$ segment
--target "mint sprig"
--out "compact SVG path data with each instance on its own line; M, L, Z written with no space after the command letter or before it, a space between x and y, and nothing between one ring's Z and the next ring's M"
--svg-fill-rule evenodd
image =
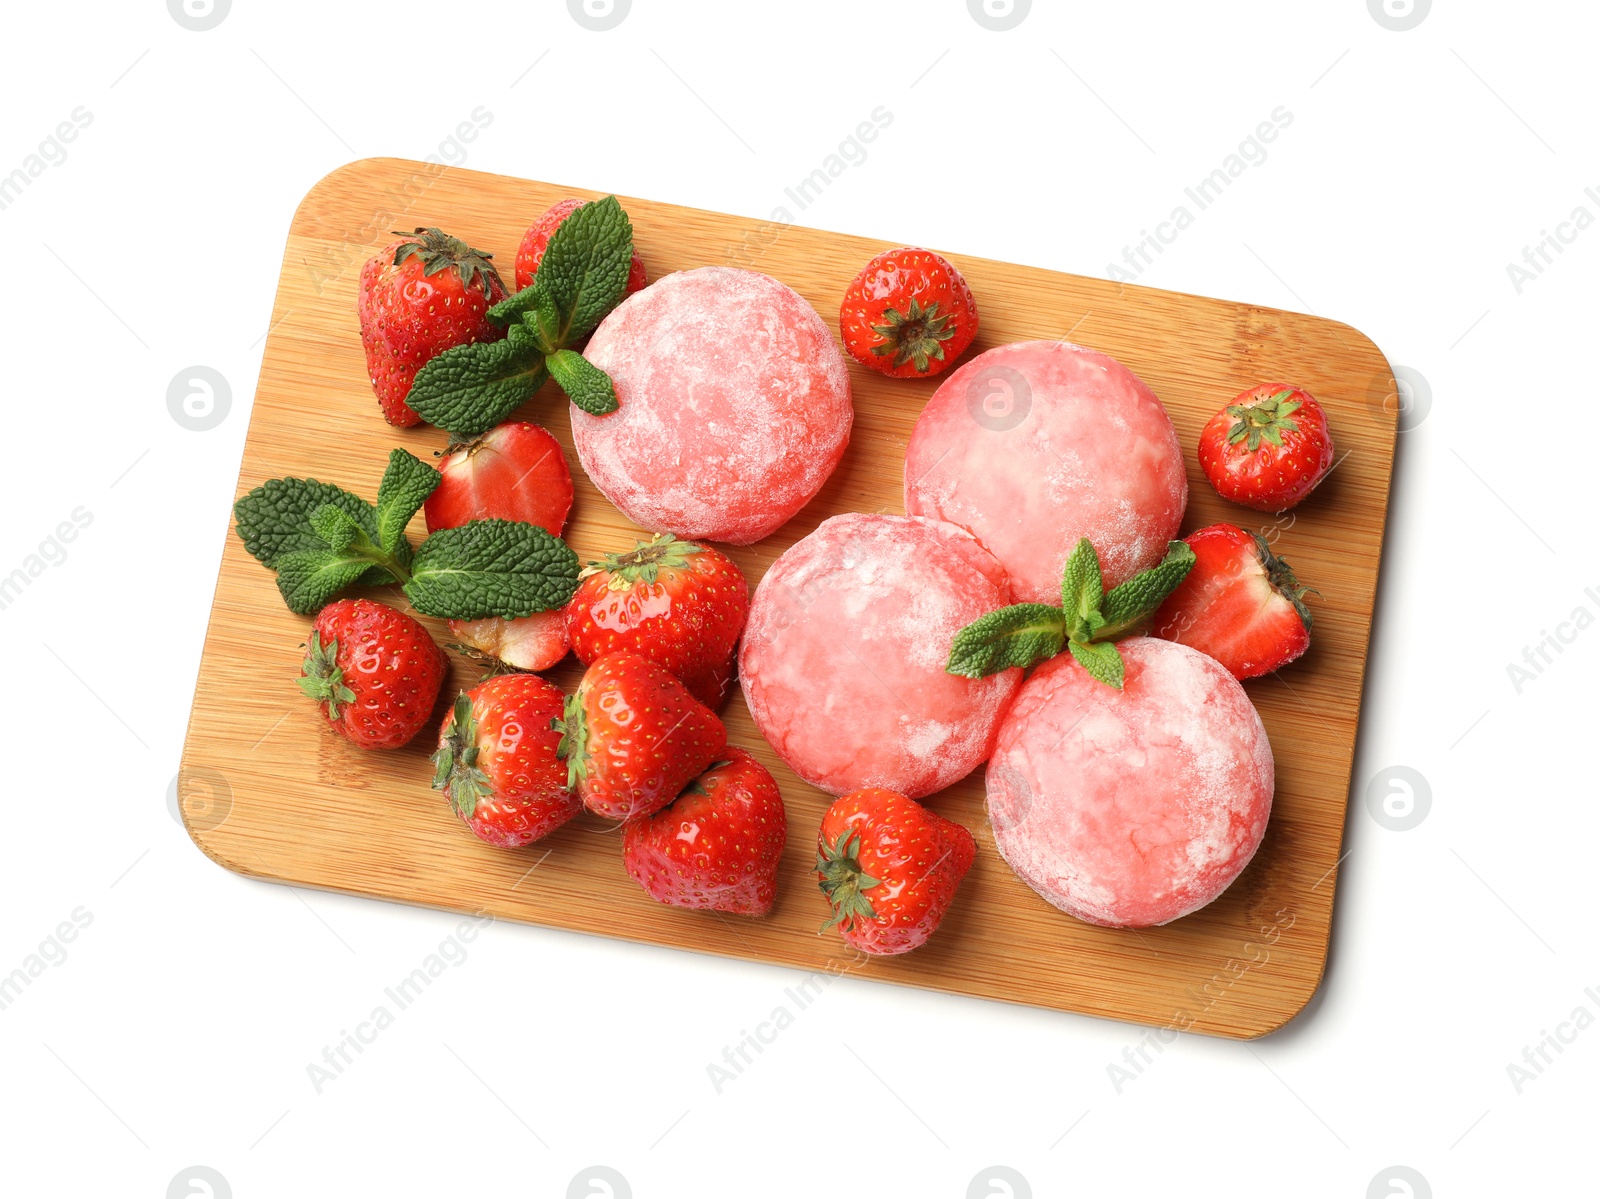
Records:
M328 484L293 478L271 480L240 499L235 505L236 527L248 550L277 574L278 588L290 610L312 615L340 591L355 584L399 583L418 612L445 619L471 620L491 616L514 619L565 605L577 586L578 557L559 539L533 524L502 520L475 521L431 535L414 550L404 529L442 479L437 470L402 449L393 450L374 505Z
M1017 604L989 613L959 631L952 644L946 672L963 677L981 678L1005 669L1031 667L1069 649L1075 660L1097 681L1120 690L1124 682L1124 662L1113 642L1137 630L1184 579L1196 560L1192 549L1184 541L1171 541L1162 562L1105 593L1098 555L1087 538L1080 539L1064 566L1062 591L1063 608L1042 604Z
M475 437L499 423L536 394L548 378L553 378L575 405L594 415L605 415L619 406L611 380L569 346L587 336L624 296L632 254L632 227L626 213L613 195L575 209L551 236L532 284L487 310L488 319L508 329L505 340L456 346L436 356L419 371L406 401L425 420L461 438Z

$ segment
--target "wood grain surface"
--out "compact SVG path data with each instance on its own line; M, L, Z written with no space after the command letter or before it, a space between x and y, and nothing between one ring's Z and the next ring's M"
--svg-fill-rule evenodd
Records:
M185 821L198 846L227 869L262 878L779 964L1241 1038L1277 1029L1304 1006L1319 984L1326 959L1397 425L1390 368L1377 348L1354 329L1325 319L972 258L943 250L968 277L980 307L983 328L971 353L1016 340L1060 337L1113 354L1143 378L1168 406L1185 452L1192 494L1184 531L1225 519L1262 528L1264 519L1220 501L1199 472L1194 450L1203 421L1246 386L1280 379L1308 387L1326 406L1340 457L1330 479L1292 516L1269 522L1271 536L1310 587L1317 628L1310 653L1278 675L1247 683L1277 753L1278 789L1265 844L1237 883L1209 908L1157 930L1095 928L1057 911L1018 880L998 856L984 810L982 771L927 802L976 832L980 854L942 928L925 948L898 958L866 961L820 927L826 906L813 881L815 831L830 798L797 780L765 745L737 694L725 711L731 742L751 748L779 779L791 821L775 911L762 920L681 911L652 903L622 869L618 831L587 814L533 847L509 852L479 843L429 786L431 733L401 752L365 752L340 739L294 686L310 621L285 609L270 573L247 554L221 511L217 533L227 536L179 778ZM367 381L353 308L360 265L396 230L434 224L493 254L507 282L522 230L554 200L591 191L388 158L344 166L314 186L293 217L238 483L239 495L275 475L315 476L372 498L389 449L399 445L426 459L446 441L443 431L387 427ZM622 197L651 280L675 270L720 263L765 271L796 289L836 328L839 300L855 271L888 243ZM902 452L934 383L888 380L850 363L857 419L844 461L816 500L766 542L729 550L755 586L778 555L827 517L847 510L902 512ZM632 544L638 531L587 482L572 451L567 404L551 384L520 415L548 426L565 446L578 490L567 538L583 560ZM456 658L440 704L479 677L474 665ZM571 659L551 676L568 689L579 673ZM441 621L423 620L441 643L449 640ZM373 593L404 606L398 590Z

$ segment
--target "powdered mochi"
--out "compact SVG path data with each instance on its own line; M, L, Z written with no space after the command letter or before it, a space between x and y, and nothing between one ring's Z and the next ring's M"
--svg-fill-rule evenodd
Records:
M979 681L957 677L944 671L950 645L957 631L980 616L1011 601L1009 582L999 564L971 535L947 523L889 515L846 514L830 518L779 558L756 590L740 654L741 685L756 725L783 760L804 780L837 796L864 787L882 787L915 798L940 790L968 774L991 754L1001 716L1020 683L1022 671L1012 669Z
M1103 353L1063 342L1033 341L992 348L955 371L938 389L917 420L904 463L906 512L946 520L971 531L1005 566L1019 602L1060 603L1061 576L1067 556L1080 538L1088 537L1098 553L1108 589L1156 563L1178 531L1187 501L1187 484L1180 445L1169 416L1153 392L1128 369Z
M1151 638L1132 638L1119 643L1127 671L1122 692L1095 681L1066 653L1039 667L1021 689L1003 724L987 773L988 806L998 849L1015 872L1050 903L1092 924L1146 928L1175 920L1211 902L1233 882L1255 854L1268 822L1274 789L1274 761L1263 723L1240 684L1216 661L1184 645Z
M718 266L670 274L617 306L593 333L584 355L613 378L620 408L600 418L571 406L572 429L580 463L601 492L637 524L652 531L739 544L755 542L781 527L819 491L843 455L854 418L847 370L830 330L807 301L782 283L756 272Z

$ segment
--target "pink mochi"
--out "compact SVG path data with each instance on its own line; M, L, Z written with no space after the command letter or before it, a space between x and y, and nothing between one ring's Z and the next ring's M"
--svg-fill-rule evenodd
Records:
M1108 590L1159 561L1179 529L1189 494L1181 450L1172 422L1155 394L1127 368L1103 353L1063 342L1031 341L992 348L958 369L939 387L919 417L908 446L905 465L905 511L952 522L974 533L1008 570L1018 602L1059 603L1063 564L1078 540L1087 536L1097 551Z
M999 852L1016 873L1050 903L1090 923L1118 927L1147 927L1167 923L1201 908L1222 893L1252 859L1266 830L1274 791L1274 759L1261 719L1240 684L1217 661L1182 644L1140 636L1118 643L1127 669L1122 692L1095 681L1066 653L1035 670L1006 716L987 773L988 806Z
M832 517L782 555L766 574L754 596L740 654L739 673L746 701L758 728L784 761L804 780L837 796L864 787L885 787L915 799L937 791L966 776L991 754L1002 715L1022 680L1015 668L978 681L950 675L944 670L953 636L966 624L1011 601L1009 582L1000 564L967 533L947 523L890 515L848 514Z
M571 406L572 429L579 461L600 491L637 524L651 531L738 544L755 542L781 527L819 492L844 453L854 419L848 373L831 332L811 306L792 289L761 273L722 266L672 273L624 301L603 320L589 341L584 356L612 377L620 408L599 418Z

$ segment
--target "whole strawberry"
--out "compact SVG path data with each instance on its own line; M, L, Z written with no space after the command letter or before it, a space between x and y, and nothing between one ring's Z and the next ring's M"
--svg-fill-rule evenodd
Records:
M773 905L778 868L786 840L787 819L778 786L768 771L747 751L729 745L711 767L692 782L673 802L651 815L630 820L623 828L624 865L630 875L657 901L673 906L756 916L766 915Z
M608 819L625 820L655 812L672 801L691 780L719 758L726 745L726 730L714 713L696 700L677 679L649 659L631 653L613 653L594 660L566 704L557 753L567 764L569 784L589 810Z
M580 576L579 585L567 608L569 642L580 661L589 664L608 652L628 651L650 658L682 681L699 701L715 710L722 702L733 673L734 653L749 611L749 587L739 567L722 552L663 534L625 553L611 555L590 565Z
M1240 680L1269 673L1301 656L1310 645L1312 618L1303 598L1307 592L1285 561L1274 555L1262 536L1223 522L1197 531L1184 539L1196 555L1193 566L1156 612L1151 630L1154 635L1190 646L1213 657Z
M567 785L567 767L555 755L559 735L552 727L562 714L564 697L552 684L532 674L510 674L493 677L458 697L441 730L440 747L432 759L436 769L432 786L441 792L475 835L491 845L514 848L539 840L572 819L583 806Z
M913 246L883 252L869 261L847 289L840 312L840 336L846 348L859 363L894 378L934 377L949 367L972 342L978 327L978 311L970 288L961 273L941 255Z
M558 202L536 219L524 234L515 259L515 283L519 291L531 285L550 238L570 214L588 202L578 198L569 198ZM643 263L636 249L632 253L624 297L631 295L646 286L646 275Z
M319 703L332 726L351 741L366 748L387 749L403 747L429 722L447 666L447 659L418 620L383 604L365 599L342 599L325 606L316 617L299 681L301 692Z
M442 351L462 344L500 340L506 331L485 318L487 309L507 296L504 286L487 255L434 228L420 228L387 246L364 265L358 286L357 311L371 381L388 423L411 427L422 420L405 401L418 370Z
M1289 509L1306 497L1328 473L1334 463L1334 447L1324 410L1308 391L1283 384L1266 384L1245 391L1213 417L1202 430L1198 450L1200 464L1212 486L1224 498L1254 509L1275 513Z
M967 829L936 814L899 793L879 788L864 788L837 799L826 812L819 832L816 870L820 888L834 911L823 930L836 925L847 942L867 953L885 955L907 952L925 943L940 924L976 854L975 839Z

